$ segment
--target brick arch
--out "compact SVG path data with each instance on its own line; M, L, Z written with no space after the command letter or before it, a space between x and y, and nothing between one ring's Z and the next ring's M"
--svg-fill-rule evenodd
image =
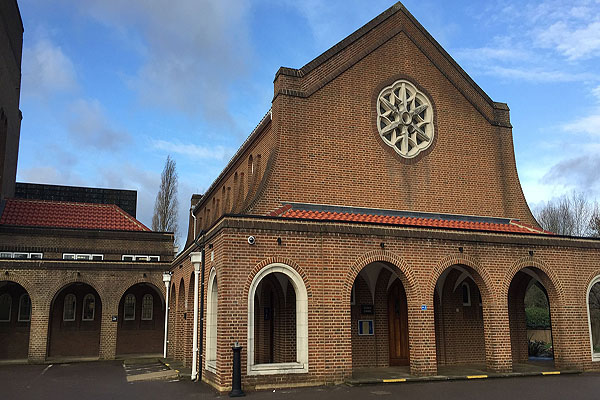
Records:
M110 302L110 294L105 292L106 290L99 282L92 278L85 276L81 275L71 279L64 279L53 285L49 291L47 292L48 294L45 300L45 304L48 308L48 312L52 312L49 308L54 300L61 291L68 286L75 283L83 283L87 284L93 288L96 292L100 298L100 300L103 310ZM100 290L101 287L104 290Z
M114 299L120 301L120 300L128 289L137 284L142 283L151 284L155 289L160 296L165 305L165 288L163 280L155 277L153 278L136 277L128 280L124 283L120 285L116 291L117 295Z
M541 260L531 256L524 257L516 261L508 270L502 283L502 296L507 297L509 288L515 275L521 270L528 267L536 268L543 272L551 285L551 287L545 287L546 290L549 291L548 296L554 297L553 301L558 301L557 305L564 304L565 295L563 286L555 271L548 266ZM547 286L545 282L541 283ZM593 277L587 282L589 283Z
M6 276L7 275L0 276L0 282L4 281L16 283L23 287L26 290L33 302L33 294L35 294L37 298L37 291L34 290L34 286L30 281L23 277L11 273L10 275Z
M375 262L384 262L391 264L401 272L399 276L404 286L407 293L407 300L413 299L414 300L421 299L422 294L413 270L407 262L394 253L382 249L369 252L359 257L350 268L343 285L343 299L350 299L352 287L356 278L361 270L368 265Z
M436 285L439 278L444 271L449 268L456 265L463 265L468 267L475 271L477 275L474 278L483 299L491 299L494 286L493 282L487 270L483 268L477 260L467 255L461 254L455 255L447 256L438 263L432 272L427 283L427 293L423 294L427 297L423 301L433 301L434 294ZM477 282L479 280L482 282Z
M260 262L252 269L244 286L244 293L246 294L249 292L252 282L257 274L264 268L272 264L285 264L293 269L299 274L303 281L306 289L308 298L312 298L312 289L306 273L296 262L290 259L283 257L270 257L265 259Z

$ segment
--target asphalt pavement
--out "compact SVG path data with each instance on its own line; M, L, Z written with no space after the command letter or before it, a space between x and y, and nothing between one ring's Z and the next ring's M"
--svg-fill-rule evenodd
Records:
M63 400L100 399L186 399L210 399L220 396L205 384L175 379L151 381L127 382L127 374L122 361L97 362L42 365L0 365L0 399L59 399ZM248 393L247 399L308 399L312 400L329 399L360 400L365 399L437 399L450 400L483 399L488 400L547 399L600 399L600 374L580 374L574 375L439 382L386 384L351 387L343 385L295 389L261 391Z

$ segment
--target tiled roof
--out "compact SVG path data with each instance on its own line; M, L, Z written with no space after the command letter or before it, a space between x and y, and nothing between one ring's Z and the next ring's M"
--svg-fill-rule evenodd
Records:
M333 206L293 203L283 205L283 206L267 215L286 218L335 221L344 221L364 223L385 224L420 227L441 228L446 228L477 231L484 231L533 234L552 234L552 232L542 230L516 220L505 218L482 217L396 211L392 210L369 209L337 206Z
M69 228L101 230L136 231L150 231L150 229L115 205L51 201L16 199L6 199L0 220L0 225Z

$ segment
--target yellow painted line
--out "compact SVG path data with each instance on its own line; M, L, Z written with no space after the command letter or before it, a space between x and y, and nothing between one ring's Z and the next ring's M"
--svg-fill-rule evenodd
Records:
M549 371L545 372L542 372L542 375L559 375L560 373L560 371Z
M175 370L175 372L179 373L180 371L179 370Z
M471 375L466 377L468 378L466 379L479 379L488 378L488 375Z
M383 379L383 383L393 383L402 382L406 382L406 378L395 378L393 379Z
M167 366L169 366L169 364L167 363L164 364Z

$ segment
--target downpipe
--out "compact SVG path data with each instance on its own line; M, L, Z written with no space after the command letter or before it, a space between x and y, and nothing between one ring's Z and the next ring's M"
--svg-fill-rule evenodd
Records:
M200 369L203 364L203 333L204 311L204 292L205 270L205 260L204 237L205 231L201 231L194 239L195 244L200 248L200 262L197 261L198 253L192 253L191 256L194 267L194 309L192 357L192 369L191 380L196 381L200 379L200 375L198 372L198 362L199 360ZM202 236L201 245L197 240Z

